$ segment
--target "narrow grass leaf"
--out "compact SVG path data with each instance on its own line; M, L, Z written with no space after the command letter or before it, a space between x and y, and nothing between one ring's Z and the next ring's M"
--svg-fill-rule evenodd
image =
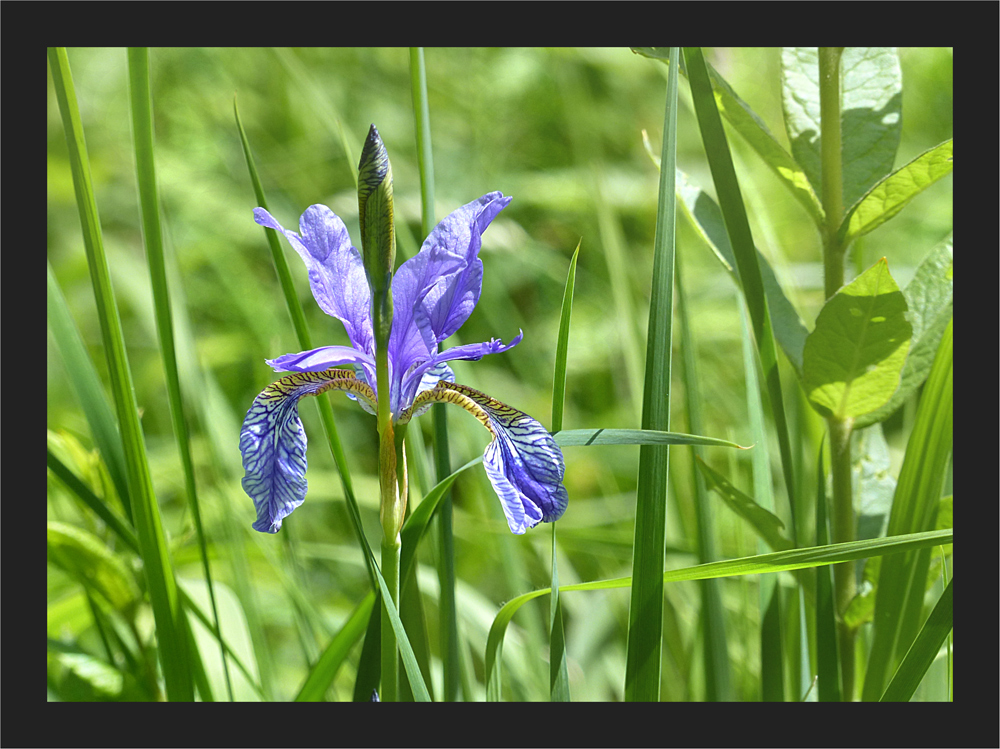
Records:
M218 624L218 609L208 555L207 542L195 480L188 428L185 416L178 371L169 291L166 274L155 165L152 99L150 88L149 53L146 47L128 49L129 89L137 183L142 224L142 232L150 274L156 324L164 370L170 414L183 470L185 487L196 530L213 616ZM229 700L233 700L232 686L224 649L221 654Z
M549 685L551 701L570 701L568 673L566 662L565 637L562 609L558 593L557 546L557 523L552 523L551 563L551 588L553 592L550 603L550 659ZM551 428L555 433L562 429L566 383L566 364L568 352L568 343L571 320L576 268L580 247L579 241L570 262L562 303L553 377L552 412Z
M842 693L835 611L836 607L833 586L832 570L828 567L816 567L815 625L816 629L817 689L818 702L840 702ZM817 461L816 517L816 545L825 545L829 543L830 533L828 520L823 451L825 436Z
M730 701L732 697L732 679L720 582L713 580L699 582L701 598L700 624L702 633L706 701ZM681 253L675 259L678 322L680 331L680 351L682 355L682 379L684 386L685 410L690 431L697 433L702 429L702 406L697 365L697 343L690 328L685 284L682 275ZM691 475L698 543L698 558L702 564L716 559L714 538L715 528L711 504L708 500L705 482L699 471L693 470ZM701 460L700 446L693 446L694 460Z
M660 693L663 610L663 588L662 573L665 557L665 534L669 446L645 444L640 449L633 554L633 582L630 599L624 696L627 701L658 701ZM666 97L656 226L654 240L653 276L647 336L646 362L643 395L642 429L665 431L669 430L676 203L675 193L679 48L671 48Z
M118 425L94 365L85 347L67 306L63 295L50 265L47 260L47 323L61 355L72 386L89 425L92 438L107 468L129 523L133 523L126 478L125 460Z
M651 429L600 429L586 429L564 430L553 434L556 443L563 447L610 445L699 445L751 449L730 441L717 438Z
M725 560L664 572L663 583L758 574L764 574L826 566L853 560L885 555L894 555L953 542L953 530L947 529L876 539L872 539L796 549L731 560ZM529 601L551 593L550 589L544 588L520 595L506 603L497 614L490 628L485 656L487 699L491 701L499 700L502 686L501 667L502 645L507 626L519 608ZM560 592L604 590L626 588L632 586L632 576L560 586Z
M784 406L773 330L756 251L727 139L715 103L703 55L700 48L684 48L693 99L705 150L727 232L737 263L742 291L753 323L753 331L778 439L782 469L791 510L792 538L797 537L794 493L796 488L786 414Z
M325 694L351 649L364 632L374 607L376 596L371 590L362 600L334 638L332 638L315 665L311 670L295 698L296 702L323 702Z
M714 490L731 510L744 519L764 542L772 549L778 551L791 548L795 545L783 534L784 524L780 519L730 483L723 475L712 468L700 457L696 457L696 464L704 477L708 488Z
M900 472L888 525L888 534L909 533L935 527L944 482L953 447L953 321L950 321L941 340L931 373L924 387ZM882 560L875 599L874 634L862 695L865 700L879 700L891 674L913 641L923 606L930 552L918 551Z
M952 629L953 615L953 588L951 579L901 662L888 686L880 698L882 702L904 702L910 700Z
M173 571L152 483L124 341L103 244L83 131L65 48L49 48L50 66L68 145L74 186L105 350L125 456L129 490L147 585L156 624L158 649L169 700L192 701L194 696L187 641L180 618L182 614Z

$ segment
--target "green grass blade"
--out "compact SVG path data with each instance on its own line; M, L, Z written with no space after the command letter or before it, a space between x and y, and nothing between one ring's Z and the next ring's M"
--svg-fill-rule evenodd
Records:
M898 554L932 547L953 542L953 531L949 529L789 550L731 560L725 560L664 572L663 583L758 574L765 574L824 566L871 557ZM499 700L501 682L501 660L503 640L507 626L519 608L529 601L551 593L550 589L544 588L520 595L506 603L497 614L489 632L485 657L487 700ZM561 586L560 592L604 590L626 588L632 586L632 576Z
M209 561L207 543L196 486L187 423L185 417L177 364L169 291L166 274L155 167L154 141L148 48L128 48L130 105L143 236L150 273L156 323L165 375L170 414L181 460L187 494L195 525L213 616L218 626L218 609ZM224 647L221 654L229 700L233 701L233 692Z
M296 702L314 702L323 701L326 692L351 649L364 632L373 610L376 596L370 591L359 604L338 633L330 642L311 671L295 698Z
M670 449L665 445L643 445L640 449L633 556L633 582L630 601L624 699L628 701L658 701L660 692L663 610L663 587L662 574L665 556L666 495ZM667 431L669 427L676 202L675 193L679 48L671 48L667 89L657 215L654 243L653 280L648 324L642 422L642 429Z
M125 456L130 496L157 633L158 650L169 700L192 701L194 696L187 639L180 619L182 613L169 554L152 483L122 331L103 245L97 208L94 196L83 130L65 48L49 48L50 67L68 144L74 186L105 350Z
M564 430L553 434L555 440L561 447L611 445L699 445L751 449L726 440L717 438L651 429L600 429L589 429Z
M818 701L827 702L841 702L842 695L838 641L836 627L836 608L833 585L832 570L826 567L817 567L816 572L816 613L817 693ZM816 544L821 545L828 544L830 539L825 484L826 473L824 469L822 445L817 463L816 515Z
M742 289L751 318L763 375L769 396L778 439L781 461L791 515L791 537L797 538L794 495L795 489L790 441L782 394L773 330L756 251L727 140L715 102L704 58L700 48L685 48L685 55L693 99L705 149L728 235L737 263Z
M565 637L562 609L558 595L557 538L556 523L552 523L551 563L551 588L553 592L550 603L550 668L549 681L551 701L570 701L568 674L566 662ZM551 428L555 433L562 429L566 384L566 363L568 352L568 343L571 320L576 268L580 247L579 241L570 263L561 310L553 379L552 410Z
M914 426L908 442L893 501L888 528L888 534L910 533L935 527L938 506L953 446L953 320L945 330L930 374L922 392ZM929 552L919 551L883 560L879 573L874 612L874 636L862 694L863 700L878 700L891 674L912 643L921 615L929 563Z
M719 582L712 580L699 582L701 601L700 623L703 643L702 647L706 702L727 701L732 700L731 673L725 623L725 615ZM681 339L682 369L685 403L689 429L696 433L702 430L702 412L697 363L697 343L691 332L688 313L687 295L682 274L681 255L677 254L675 270L677 277L676 287L678 320ZM712 507L708 500L705 482L696 469L692 474L692 486L698 543L698 558L703 564L716 558ZM692 450L695 461L701 460L701 449L697 445Z
M909 701L952 629L953 611L953 578L947 585L940 598L915 639L880 699L883 702L893 701L898 702Z
M65 299L49 263L47 261L47 323L61 355L72 386L90 427L92 438L107 468L129 523L133 522L127 484L125 461L119 430L114 414L108 402L97 372L68 309Z
M695 462L704 477L709 488L715 491L728 507L747 522L763 542L772 549L778 551L791 548L795 545L782 532L784 524L778 517L734 486L720 473L711 468L700 456Z

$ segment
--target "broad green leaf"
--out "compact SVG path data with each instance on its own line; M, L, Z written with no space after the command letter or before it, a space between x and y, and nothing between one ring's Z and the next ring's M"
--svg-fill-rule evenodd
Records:
M944 330L953 314L953 242L950 236L929 253L919 266L914 277L903 291L908 306L908 319L913 327L910 349L902 371L899 387L886 404L871 413L861 416L855 421L854 428L859 429L884 420L897 410L907 399L914 395L929 373Z
M681 204L696 230L731 274L737 285L741 287L736 259L733 253L721 211L715 201L702 189L690 183L686 175L678 171L678 196ZM757 249L757 257L775 338L796 371L801 377L802 365L802 352L809 332L794 306L786 296L767 259Z
M912 161L889 175L873 186L847 213L839 231L841 244L846 245L858 237L870 232L899 213L910 200L939 180L953 171L953 141L949 139L919 156Z
M948 584L895 673L893 677L880 698L881 702L894 701L901 702L910 700L953 626L953 579Z
M729 123L763 159L765 163L778 177L806 209L817 225L822 225L824 218L824 212L819 199L802 168L747 103L739 97L729 84L711 65L707 65L717 107ZM665 48L635 47L633 51L648 57L666 62ZM681 73L687 73L682 64Z
M86 588L99 594L117 610L126 610L139 598L139 591L128 568L120 557L113 552L96 536L80 528L50 520L47 527L47 550L48 560Z
M730 509L749 523L756 533L776 552L792 548L793 544L782 532L784 525L780 518L759 505L751 498L732 485L724 476L713 469L698 456L695 461L706 480L708 488L713 489Z
M890 275L887 262L883 258L828 300L818 316L815 329L806 341L803 360L803 386L812 405L824 416L831 414L839 419L853 418L871 412L885 404L899 385L900 375L908 352L912 329L906 318L907 305L903 295Z
M902 76L895 48L846 47L841 58L841 121L844 206L851 206L892 169L901 134ZM821 138L818 48L798 48L782 49L782 87L786 126L795 160L803 168L816 192L821 190L820 142Z

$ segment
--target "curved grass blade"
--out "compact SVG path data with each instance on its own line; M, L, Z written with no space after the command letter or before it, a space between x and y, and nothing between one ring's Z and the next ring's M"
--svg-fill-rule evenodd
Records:
M137 179L143 234L150 274L157 329L163 363L170 414L181 460L187 494L195 525L203 567L213 615L218 627L218 609L208 555L207 543L194 475L194 470L178 372L169 292L166 275L155 168L153 123L148 48L128 49L129 88ZM224 647L221 656L229 700L233 701L233 691Z
M295 702L316 702L323 701L326 692L351 649L364 632L373 610L376 596L371 590L362 600L337 634L330 642L311 671L295 698Z
M553 433L554 440L562 447L581 446L614 445L699 445L751 449L733 442L717 438L651 429L587 429L565 430Z
M101 235L100 222L93 190L83 130L65 48L49 48L50 65L69 150L74 186L105 350L125 456L129 490L148 589L156 624L158 648L168 699L180 701L193 701L194 692L188 647L174 574L151 479L126 350Z
M570 701L568 674L566 662L565 637L562 609L558 594L557 539L556 523L552 523L551 561L551 589L553 593L550 603L550 665L549 684L551 701ZM571 260L564 291L557 342L553 380L552 411L551 429L556 432L562 429L566 383L566 363L568 352L568 342L571 320L576 268L580 247L579 241Z
M899 702L909 701L927 671L952 628L953 612L953 578L946 587L881 697L880 702L894 701Z
M684 48L693 99L705 149L727 231L736 260L743 292L753 325L753 331L777 433L782 466L791 515L791 537L796 539L795 486L791 448L780 380L774 334L756 251L728 144L715 102L704 58L700 48Z
M731 560L725 560L664 572L663 583L779 572L825 566L860 559L925 549L953 542L953 529L933 531L796 549ZM519 608L529 601L552 592L545 588L523 594L507 602L496 615L488 636L485 660L487 699L491 701L499 700L502 685L500 668L503 640L507 626ZM560 586L560 592L615 589L631 587L632 576Z
M945 330L929 377L921 395L914 427L909 438L894 497L887 532L891 534L910 533L935 526L938 507L953 445L953 320ZM877 584L874 618L874 635L861 699L872 701L879 699L887 682L914 639L923 604L930 552L921 550L882 561Z
M633 555L633 582L630 599L624 696L627 701L658 701L660 693L663 611L663 580L669 446L644 444L640 448ZM670 49L659 186L657 216L654 239L653 276L647 336L646 362L643 394L642 429L669 430L676 205L675 194L679 47Z

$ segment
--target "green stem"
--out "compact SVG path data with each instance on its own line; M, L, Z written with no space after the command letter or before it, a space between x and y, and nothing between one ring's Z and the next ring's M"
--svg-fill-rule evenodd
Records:
M387 608L383 605L381 611L381 690L380 699L384 702L397 702L398 684L398 651L396 635L389 618ZM394 604L398 609L399 595L399 573L401 542L398 532L391 536L383 536L381 551L381 570Z
M819 48L822 180L821 196L825 213L823 232L825 297L829 299L845 284L844 259L846 248L838 239L838 230L844 215L842 166L840 64L843 48ZM851 480L851 444L852 420L831 417L827 420L831 439L832 503L832 542L839 543L855 540L855 524ZM854 689L855 632L843 623L842 616L856 593L854 564L847 563L834 566L834 591L838 620L838 635L844 699L851 701Z

